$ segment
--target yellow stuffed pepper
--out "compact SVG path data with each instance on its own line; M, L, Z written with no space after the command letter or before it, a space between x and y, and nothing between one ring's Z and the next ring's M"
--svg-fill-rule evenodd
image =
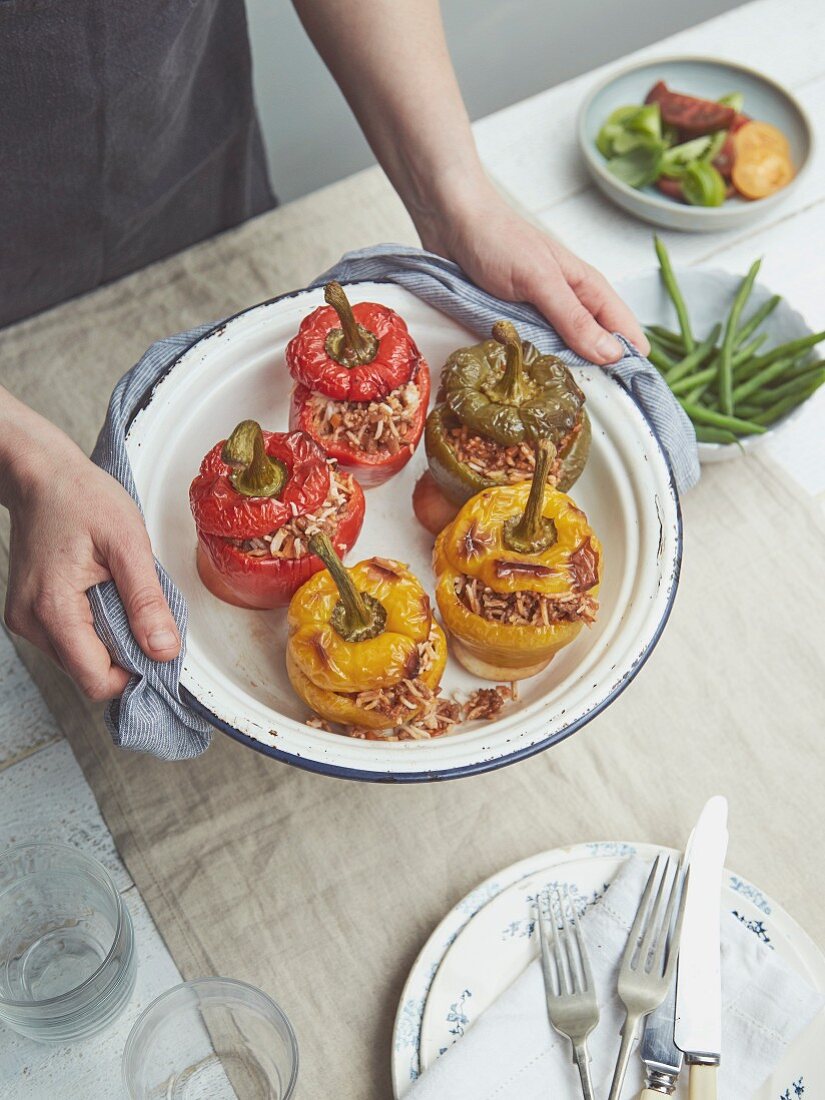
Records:
M552 443L545 439L537 445L536 469L531 482L486 489L472 498L436 539L433 562L437 578L436 599L446 628L452 639L452 652L471 673L490 680L522 680L543 670L559 650L573 641L583 626L595 621L603 551L584 514L566 494L546 486L547 471L556 454Z
M430 600L419 581L402 562L374 557L345 569L326 534L312 537L308 546L327 566L295 592L288 609L287 671L295 691L313 711L328 721L375 730L385 730L409 722L431 706L438 691L447 656L446 636L434 620Z

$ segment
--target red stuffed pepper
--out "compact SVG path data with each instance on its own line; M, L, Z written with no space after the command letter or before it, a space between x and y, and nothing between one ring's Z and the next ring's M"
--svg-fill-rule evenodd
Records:
M342 472L305 433L264 432L254 420L241 421L227 440L217 444L205 457L188 493L198 536L197 564L201 580L214 595L237 606L262 610L286 605L296 590L324 565L308 548L309 537L318 532L327 533L340 555L352 548L362 527L365 505L363 492L354 478Z
M290 426L307 432L332 457L351 470L367 488L380 484L406 465L422 436L430 393L430 371L398 313L378 303L361 302L351 306L340 284L332 281L325 289L326 306L317 308L302 321L299 331L286 348L286 364L297 384L292 394Z

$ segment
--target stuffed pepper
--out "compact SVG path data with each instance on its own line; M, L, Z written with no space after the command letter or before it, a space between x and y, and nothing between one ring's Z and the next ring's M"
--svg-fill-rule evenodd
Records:
M240 607L263 609L285 606L299 586L322 567L322 562L309 551L309 539L318 532L326 532L342 555L353 546L361 529L365 508L363 491L352 477L342 472L305 433L264 432L256 421L240 422L227 440L217 444L205 457L188 493L198 535L197 566L202 581L217 597Z
M434 566L437 578L436 598L446 630L453 640L453 653L469 671L485 679L514 681L540 673L560 649L572 642L584 624L595 622L601 567L601 547L584 514L566 494L547 486L547 475L555 457L555 447L545 439L538 444L533 481L487 489L469 501L435 541Z
M315 535L310 542L311 549L327 566L300 588L291 601L288 614L287 671L296 693L320 718L362 731L385 731L401 726L418 731L421 737L435 736L442 729L433 726L440 681L446 664L447 648L445 635L434 619L428 595L403 563L375 556L345 569L326 535Z
M429 370L410 335L403 319L393 310L377 303L361 302L351 306L341 285L334 281L325 288L326 305L315 310L302 321L299 331L286 348L286 364L297 384L292 394L290 424L305 431L340 463L351 470L365 487L378 485L401 469L409 460L423 433L430 393Z
M500 320L493 327L491 340L453 352L443 369L439 400L426 421L425 442L429 468L416 487L413 500L416 516L435 535L455 516L460 506L481 490L491 486L529 480L535 467L533 440L546 435L554 444L557 452L548 474L548 483L567 491L582 473L590 448L590 425L584 395L565 366L556 356L541 354L530 342L522 342L512 323Z

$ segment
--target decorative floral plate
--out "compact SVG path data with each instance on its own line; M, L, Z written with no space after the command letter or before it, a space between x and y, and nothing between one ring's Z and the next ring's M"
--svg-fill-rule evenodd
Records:
M511 866L480 885L455 906L433 932L416 961L403 991L395 1023L392 1062L393 1087L396 1100L401 1100L420 1073L471 1028L475 1020L513 982L537 954L531 899L550 879L566 884L582 910L600 898L625 860L635 854L651 860L661 849L649 844L594 842L543 852ZM787 960L816 987L825 991L825 956L794 920L760 890L727 870L723 901L740 921ZM825 1070L821 1055L825 1039L825 1014L821 1014L789 1049L771 1078L753 1100L815 1100L825 1087Z

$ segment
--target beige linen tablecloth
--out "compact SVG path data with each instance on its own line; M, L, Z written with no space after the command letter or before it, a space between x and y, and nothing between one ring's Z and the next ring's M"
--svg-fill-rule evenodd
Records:
M415 787L371 786L319 777L273 762L218 734L208 754L192 763L166 764L113 749L96 708L80 700L66 680L28 648L24 655L82 764L125 861L185 978L217 972L253 982L278 999L295 1024L301 1049L300 1097L389 1098L390 1027L405 975L434 924L475 882L535 850L590 839L646 840L681 846L705 797L719 791L730 798L731 841L728 864L781 901L815 938L822 941L823 735L825 522L816 502L797 493L767 461L751 457L705 470L700 487L684 501L686 541L682 583L670 624L646 667L619 701L569 740L533 759L474 779ZM152 340L305 283L346 249L383 240L414 241L411 226L380 176L372 171L263 217L246 227L0 335L0 381L59 423L87 449L92 446L113 383Z

